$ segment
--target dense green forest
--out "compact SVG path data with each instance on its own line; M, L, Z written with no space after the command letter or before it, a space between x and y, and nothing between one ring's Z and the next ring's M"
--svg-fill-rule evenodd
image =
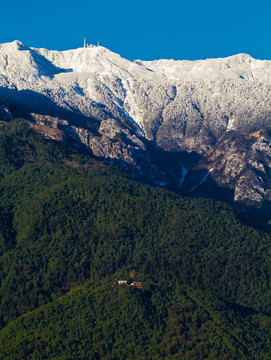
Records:
M207 199L189 199L164 189L157 188L128 179L115 168L97 160L68 141L61 143L45 140L28 127L24 121L16 120L0 126L0 254L1 258L0 359L233 359L271 359L271 306L270 273L271 236L244 225L238 220L229 205ZM114 279L128 279L131 274L144 285L139 289L115 285Z

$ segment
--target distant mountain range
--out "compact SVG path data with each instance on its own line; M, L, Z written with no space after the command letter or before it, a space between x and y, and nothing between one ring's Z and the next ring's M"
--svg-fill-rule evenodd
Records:
M197 61L158 60L154 61L129 61L101 46L93 46L60 52L43 49L30 48L18 41L0 45L0 119L7 121L15 117L23 117L31 121L33 126L47 137L62 141L69 137L87 146L94 155L114 161L134 177L154 184L174 188L185 193L222 198L234 202L242 208L247 206L260 207L269 196L271 187L271 61L256 60L244 53L223 59L212 59Z

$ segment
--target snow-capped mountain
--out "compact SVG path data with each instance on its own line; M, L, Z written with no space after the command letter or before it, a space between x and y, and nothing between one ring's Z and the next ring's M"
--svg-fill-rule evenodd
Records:
M187 179L192 176L197 184L211 178L220 186L230 188L236 201L257 204L262 202L268 189L271 149L269 133L271 126L271 61L256 60L245 53L226 58L195 61L158 60L149 62L138 60L131 62L101 46L93 46L65 51L51 51L44 49L30 48L18 41L0 45L0 97L14 106L18 107L36 123L59 128L68 135L78 139L90 148L95 155L118 160L124 166L156 183L166 183L173 182L183 188L187 187ZM227 171L220 161L223 156L225 166L230 141L225 141L225 134L230 133L242 139L261 129L265 130L257 137L258 141L263 141L265 145L255 152L256 162L245 160L241 172L233 171L229 179L223 172ZM219 159L220 166L212 166L219 148ZM236 146L235 156L245 158L246 149L243 155L238 153L240 147ZM255 146L252 140L256 137L250 136L249 146ZM9 110L2 106L2 113L6 115ZM251 172L257 180L257 187L252 180ZM241 190L250 187L249 195ZM206 169L198 178L195 174ZM190 186L190 190L199 187L195 184ZM206 177L211 168L215 169ZM259 157L261 150L263 155Z

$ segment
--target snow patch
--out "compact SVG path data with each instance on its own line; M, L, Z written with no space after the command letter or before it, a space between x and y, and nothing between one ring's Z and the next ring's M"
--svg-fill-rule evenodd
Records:
M226 131L235 130L236 128L234 122L235 124L235 120L236 119L232 118L230 119L229 119Z
M182 187L184 181L187 173L188 173L189 169L190 168L182 167L182 174L180 179L179 180L179 186Z
M194 191L194 190L204 183L209 175L213 170L213 168L211 168L204 177L199 183L200 184L198 184L191 189L190 188L190 192Z

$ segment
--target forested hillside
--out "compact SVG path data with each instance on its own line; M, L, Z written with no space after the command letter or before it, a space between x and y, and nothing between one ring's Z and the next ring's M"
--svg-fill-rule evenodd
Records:
M172 192L132 181L110 166L99 162L68 142L62 144L42 139L20 119L1 126L0 143L0 175L1 313L1 359L251 359L271 359L271 309L270 270L271 236L242 224L236 218L230 206L207 199L191 199L182 197ZM114 285L114 279L128 279L131 272L137 281L142 281L142 290Z
M194 290L184 291L178 281L168 282L161 280L156 286L146 286L141 290L107 284L96 285L86 282L84 286L76 288L66 295L12 322L2 330L1 345L3 358L10 359L125 359L237 359L270 359L270 318L263 314L242 309L234 309L222 301Z

